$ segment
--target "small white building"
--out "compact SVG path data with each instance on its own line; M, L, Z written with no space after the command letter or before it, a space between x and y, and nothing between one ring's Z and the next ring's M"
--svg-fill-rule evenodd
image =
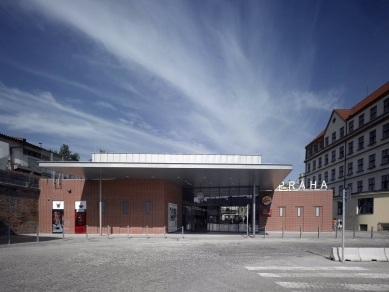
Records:
M62 161L62 157L60 155L36 145L27 142L25 138L13 137L9 136L0 133L0 142L4 142L2 144L3 149L8 147L8 151L4 151L2 152L9 154L8 161L6 164L6 169L47 176L52 176L52 171L39 167L38 161Z

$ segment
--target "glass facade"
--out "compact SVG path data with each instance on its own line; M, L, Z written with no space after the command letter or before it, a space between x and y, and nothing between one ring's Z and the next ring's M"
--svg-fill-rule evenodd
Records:
M215 231L230 232L246 232L247 228L247 219L251 230L252 220L253 187L248 187L240 186L232 187L221 187L191 188L183 189L183 197L182 201L183 209L183 225L186 231L199 232ZM258 187L256 187L256 203L255 201L256 209L256 231L258 227L259 210Z

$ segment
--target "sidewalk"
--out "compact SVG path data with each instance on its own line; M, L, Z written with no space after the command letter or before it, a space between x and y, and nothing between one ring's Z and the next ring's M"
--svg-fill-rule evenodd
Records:
M184 241L213 241L217 240L224 241L266 241L293 241L300 240L312 242L321 242L326 241L341 242L342 238L341 230L336 236L335 232L321 232L318 239L318 232L303 232L300 239L300 232L284 232L284 237L282 237L282 232L267 232L266 235L262 232L256 234L255 239L251 233L247 239L246 233L225 233L219 232L197 233L188 233L183 235L180 233L166 234L166 239ZM39 242L62 241L83 241L128 240L165 240L164 234L149 234L147 238L145 234L110 234L108 238L107 233L101 236L98 234L74 234L39 234ZM353 239L353 231L346 230L345 233L345 241L350 242L363 240L364 242L375 241L381 241L389 244L389 232L373 232L373 238L371 238L371 232L356 232ZM37 234L27 234L23 235L11 235L11 244L28 243L37 242ZM8 245L8 237L0 237L0 246Z

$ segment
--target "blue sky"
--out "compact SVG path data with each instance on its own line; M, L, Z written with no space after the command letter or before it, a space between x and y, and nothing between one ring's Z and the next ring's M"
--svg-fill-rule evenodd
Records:
M263 163L293 164L294 172L287 178L295 180L304 169L304 147L324 129L333 108L350 108L389 80L389 1L214 1L210 0L184 1L58 1L46 0L4 1L0 1L0 132L12 136L24 137L33 144L43 143L44 148L57 150L65 143L84 160L90 159L91 153L103 149L109 152L170 153L261 154Z

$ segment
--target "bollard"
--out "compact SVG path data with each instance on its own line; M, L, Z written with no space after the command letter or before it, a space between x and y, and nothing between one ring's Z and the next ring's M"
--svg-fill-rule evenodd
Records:
M88 225L86 225L86 238L88 241Z
M282 226L282 238L284 238L284 226Z
M36 229L37 233L37 242L39 242L39 225L37 225L37 231Z
M353 239L355 239L356 227L355 225L353 228Z
M63 225L63 234L62 232L63 236L63 241L65 238L65 230Z
M264 239L266 239L266 225L264 228Z
M11 242L11 238L10 227L8 224L8 244L12 243Z
M374 227L372 225L371 230L371 240L373 237L373 229Z
M300 240L302 237L302 227L300 225Z
M127 231L128 239L130 239L129 232L129 228L130 230L129 225L127 225Z
M335 231L336 231L335 234L335 239L337 239L338 232L338 228L336 228Z
M148 226L146 226L146 239L148 239Z
M182 238L184 238L184 226L182 226Z
M318 226L318 240L320 237L320 226Z
M164 237L166 240L166 226L164 226Z
M109 231L110 227L108 224L107 229L107 236L109 240L110 236L109 238L110 233L110 229Z

